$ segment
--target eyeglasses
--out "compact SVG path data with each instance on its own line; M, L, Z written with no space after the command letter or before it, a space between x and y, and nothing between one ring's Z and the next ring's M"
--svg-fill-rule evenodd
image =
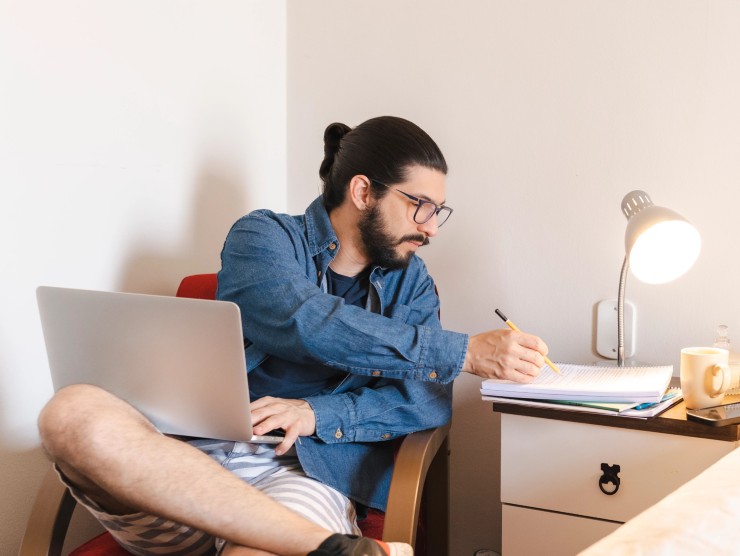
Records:
M404 196L416 205L416 209L413 216L413 220L418 224L423 224L429 221L435 214L437 217L437 227L441 227L446 222L453 211L453 209L444 205L437 205L430 201L424 200L401 191L374 179L370 179L371 183L385 187Z

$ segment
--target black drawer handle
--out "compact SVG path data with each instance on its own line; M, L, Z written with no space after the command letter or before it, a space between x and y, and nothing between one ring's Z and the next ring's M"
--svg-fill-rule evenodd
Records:
M620 483L620 479L618 475L620 471L620 465L609 465L605 463L601 463L601 469L603 473L599 480L599 487L602 492L607 495L614 495L619 489ZM613 483L613 487L608 490L604 486Z

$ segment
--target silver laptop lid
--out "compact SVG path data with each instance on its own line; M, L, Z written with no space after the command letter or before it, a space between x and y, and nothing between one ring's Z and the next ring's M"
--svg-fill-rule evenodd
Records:
M37 298L54 390L73 384L91 384L101 387L134 406L164 433L219 439L249 441L252 437L247 379L239 306L230 302L125 293L106 292L42 286L37 289Z

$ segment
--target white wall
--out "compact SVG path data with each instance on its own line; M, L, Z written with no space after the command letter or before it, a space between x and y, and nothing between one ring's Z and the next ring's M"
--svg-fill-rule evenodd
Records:
M0 554L15 555L38 483L48 464L40 451L34 420L52 392L33 292L39 284L172 294L183 274L218 270L220 248L229 226L240 215L257 207L285 208L286 113L285 100L285 2L142 0L121 2L30 0L0 0L0 250L3 270L0 303Z
M626 221L619 210L623 195L634 189L645 189L657 204L671 207L691 220L701 231L705 247L696 266L676 283L650 287L630 278L626 295L637 307L637 357L646 362L676 364L681 346L712 343L717 324L729 324L731 337L740 348L739 232L740 178L740 4L730 0L539 0L377 1L288 2L288 207L298 213L319 192L318 166L322 156L322 132L328 123L339 120L353 126L375 115L392 114L409 118L424 127L439 143L450 165L447 197L456 214L422 254L441 288L443 323L449 328L470 333L501 326L492 311L498 306L523 328L544 337L556 361L593 362L593 314L596 301L616 297ZM500 549L498 423L489 406L479 400L478 380L465 376L457 382L452 442L453 556L465 556L480 548Z

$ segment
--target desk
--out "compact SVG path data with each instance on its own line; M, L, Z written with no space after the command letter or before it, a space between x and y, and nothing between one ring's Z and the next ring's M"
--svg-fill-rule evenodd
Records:
M740 425L712 427L687 420L683 401L655 418L641 419L555 410L494 402L493 410L501 414L501 490L503 541L502 556L530 556L536 554L572 556L614 530L626 521L658 501L740 445ZM615 490L614 483L607 482L602 465L619 466L617 491L607 495L599 484L608 492ZM740 396L728 397L725 402L740 401Z

